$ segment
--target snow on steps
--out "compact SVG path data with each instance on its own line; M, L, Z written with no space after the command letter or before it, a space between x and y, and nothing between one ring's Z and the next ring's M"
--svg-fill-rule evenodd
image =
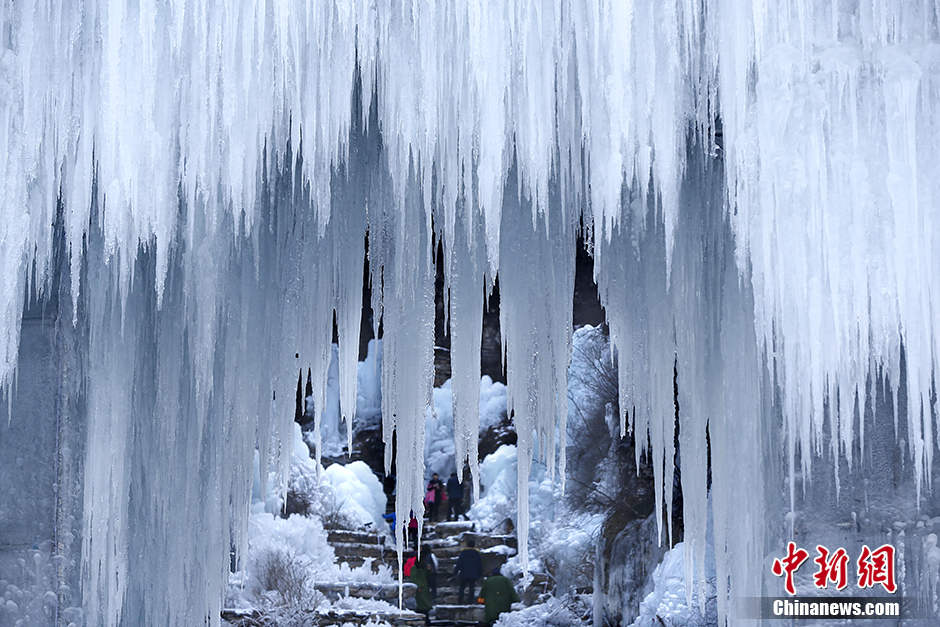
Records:
M475 624L484 622L484 606L477 604L469 605L441 604L435 606L432 623L450 624L459 623Z
M315 585L315 589L323 594L333 602L343 597L350 597L381 600L390 603L397 604L399 595L399 587L398 583L386 584L378 584L354 582L347 583L338 582L334 583L321 583ZM405 599L413 598L417 591L417 586L412 583L404 583L402 592Z
M444 608L441 620L473 622L474 606L458 606L458 583L454 575L457 557L471 539L481 553L484 573L488 574L494 568L502 566L517 551L517 539L515 535L486 533L477 531L474 523L466 521L426 523L423 544L429 546L437 559L439 568L436 607ZM397 578L398 569L397 554L393 546L394 538L373 532L345 530L331 530L328 536L339 562L347 562L350 568L360 566L367 559L372 559L373 570L377 571L380 564L386 565ZM551 583L544 574L536 573L522 593L523 603L527 606L539 603L548 592ZM460 611L451 608L470 607L468 617L451 618L451 613ZM390 584L394 592L390 597L383 592L378 598L397 599L397 584ZM405 583L405 597L413 597L414 591L411 584ZM351 591L348 595L372 597L369 591ZM593 591L585 589L577 592L589 594Z
M386 535L372 531L337 529L332 529L327 531L329 544L342 543L371 544L383 545L385 540Z
M429 546L439 562L439 571L446 576L453 574L457 558L469 540L474 540L482 557L484 573L488 573L494 568L501 567L509 557L516 553L517 541L515 536L505 535L494 535L477 532L473 522L459 521L453 522L426 523L422 543ZM381 564L387 565L397 577L398 563L393 537L372 532L348 530L330 530L327 539L333 547L338 561L347 563L350 568L360 567L368 558L372 560L373 571L377 571Z
M472 521L425 523L422 544L430 547L438 562L437 596L432 614L432 625L453 627L474 626L483 621L484 607L477 604L458 605L458 583L454 575L457 558L470 540L474 541L482 557L484 573L501 566L517 551L517 540L514 535L485 533L478 531ZM380 564L386 565L396 577L399 570L392 534L384 535L374 532L347 530L330 530L328 537L338 561L347 563L350 568L358 567L368 559L372 560L373 570L377 570ZM317 589L331 597L348 596L363 598L380 598L395 604L398 592L398 584L375 585L338 583L318 585ZM522 594L525 605L539 603L548 583L543 575L537 575ZM414 596L416 589L415 584L404 583L404 597L409 598ZM477 582L476 593L482 580Z
M425 627L425 619L423 615L408 611L398 613L339 611L334 610L326 613L316 613L316 625L320 626L343 625L349 623L356 625L363 625L372 622L385 621L394 627ZM237 610L222 610L222 619L232 627L270 627L270 617L263 614L256 610L247 611Z

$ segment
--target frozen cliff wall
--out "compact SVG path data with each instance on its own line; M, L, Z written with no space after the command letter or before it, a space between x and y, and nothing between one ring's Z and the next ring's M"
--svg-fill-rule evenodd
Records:
M714 472L717 577L730 579L733 594L755 593L761 566L765 477L783 463L791 508L796 505L798 478L866 462L855 455L872 386L884 375L905 426L904 457L918 498L929 488L937 431L934 385L940 357L939 148L938 2L740 2L735 0L648 2L222 2L5 2L0 5L0 378L6 401L14 396L24 307L29 293L58 303L59 324L73 323L83 364L66 389L87 408L82 520L83 600L89 624L216 622L229 545L243 546L252 449L284 468L297 370L311 368L315 407L323 407L334 316L339 330L341 413L354 412L362 261L367 227L375 326L385 325L382 420L399 431L399 510L419 508L423 413L430 400L434 328L434 244L443 245L454 355L479 353L481 300L497 279L510 404L519 434L521 469L538 453L555 468L555 433L563 439L574 247L579 228L593 245L596 277L620 361L622 426L649 438L660 508L670 502L673 445L672 372L678 361L686 540L691 551L704 551L706 424L713 454L731 461ZM455 423L462 458L477 418L466 393L477 383L476 357L458 359L454 372ZM51 288L60 266L69 290ZM707 211L697 212L693 198L703 189Z

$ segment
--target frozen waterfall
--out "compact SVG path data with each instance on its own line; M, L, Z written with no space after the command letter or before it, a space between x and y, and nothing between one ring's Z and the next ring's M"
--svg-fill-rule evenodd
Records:
M312 368L315 408L324 407L334 319L338 328L341 414L353 417L364 255L370 263L375 325L384 327L383 418L389 467L393 428L397 434L398 515L421 507L425 411L431 400L436 246L443 246L453 352L456 451L474 470L482 302L498 280L509 403L519 435L519 488L536 454L564 479L564 442L575 246L580 233L593 249L597 281L619 363L622 430L635 430L653 458L659 509L670 507L676 436L673 373L678 372L686 547L704 557L709 437L718 577L732 586L717 602L725 616L729 597L760 595L768 476L783 465L791 504L811 472L847 476L864 463L866 411L887 397L918 497L930 489L938 429L936 391L940 357L940 1L645 0L253 1L0 1L0 387L8 408L7 427L15 424L24 314L36 303L55 303L56 337L74 349L54 392L80 427L80 470L82 496L71 511L81 538L81 601L86 625L217 623L231 547L244 547L253 450L287 470L297 370ZM520 512L520 546L525 560L525 512Z

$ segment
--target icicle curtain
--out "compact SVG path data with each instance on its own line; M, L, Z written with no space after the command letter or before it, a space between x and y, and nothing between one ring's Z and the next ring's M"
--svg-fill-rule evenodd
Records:
M709 420L712 451L733 452L735 439L769 417L750 395L762 386L761 368L775 372L792 473L810 473L813 453L827 447L852 462L856 412L877 369L899 387L904 346L909 452L918 485L923 484L935 450L936 412L931 391L940 368L940 68L937 2L863 1L858 3L701 1L441 2L38 2L2 0L0 15L0 387L12 393L24 299L50 283L54 237L68 241L73 319L88 325L89 458L109 450L108 462L86 465L85 523L86 604L93 622L118 624L125 608L147 607L155 623L186 624L188 612L214 620L226 566L184 533L165 547L200 589L188 590L190 604L151 604L141 590L177 586L166 572L147 584L136 583L128 517L157 529L189 463L201 465L184 507L221 552L245 528L242 508L256 438L263 459L284 457L271 435L286 437L297 367L313 369L316 400L324 398L334 311L339 325L343 415L353 414L361 269L367 227L375 309L387 336L382 419L399 431L399 467L410 473L397 498L400 515L420 506L422 415L430 395L433 348L433 244L443 245L455 350L471 363L479 349L480 302L497 279L507 305L502 322L511 400L527 465L533 454L554 458L556 425L564 421L574 244L579 228L593 245L598 283L619 359L623 426L649 435L662 505L668 504L674 426L671 389L674 366L693 379L710 367L694 353L721 357L735 383L720 399L689 386L688 462L701 466L704 452L694 445ZM457 392L472 389L477 370L456 365L454 384L459 455L474 464L475 407ZM685 191L695 179L702 188L718 181L719 224L683 224L694 213ZM687 251L717 237L737 270L733 279ZM704 484L685 495L693 537L704 530ZM152 429L172 452L160 463L137 448L140 429ZM145 486L131 469L154 465L168 480ZM240 457L234 471L219 469L223 450ZM740 455L740 464L760 465L760 456ZM699 284L724 297L701 296ZM148 394L130 394L147 379ZM827 406L835 426L823 429ZM213 509L201 496L218 495Z

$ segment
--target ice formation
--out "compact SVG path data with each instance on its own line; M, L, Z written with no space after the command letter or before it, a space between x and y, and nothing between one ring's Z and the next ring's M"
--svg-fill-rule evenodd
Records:
M286 468L297 369L312 368L315 408L324 408L334 317L338 328L341 414L354 414L362 257L369 254L376 326L385 328L382 409L388 451L397 433L398 512L421 508L425 410L431 401L435 246L443 246L454 352L454 412L458 457L473 466L481 300L498 279L509 403L519 434L519 486L536 451L554 468L556 430L563 438L574 249L579 230L594 248L596 276L619 361L624 427L649 437L661 508L671 503L674 436L673 373L680 381L679 439L689 555L704 553L706 427L714 463L715 542L718 578L730 577L735 595L752 595L761 553L761 517L762 424L783 417L792 493L819 453L852 467L865 409L883 376L908 399L902 420L918 487L929 481L936 441L935 378L940 369L940 120L940 7L935 0L744 2L729 0L367 2L3 2L0 12L0 389L13 394L23 306L34 293L48 299L59 266L69 287L59 306L70 313L85 359L69 393L87 400L82 588L88 624L188 624L217 618L230 544L244 546L253 448Z

